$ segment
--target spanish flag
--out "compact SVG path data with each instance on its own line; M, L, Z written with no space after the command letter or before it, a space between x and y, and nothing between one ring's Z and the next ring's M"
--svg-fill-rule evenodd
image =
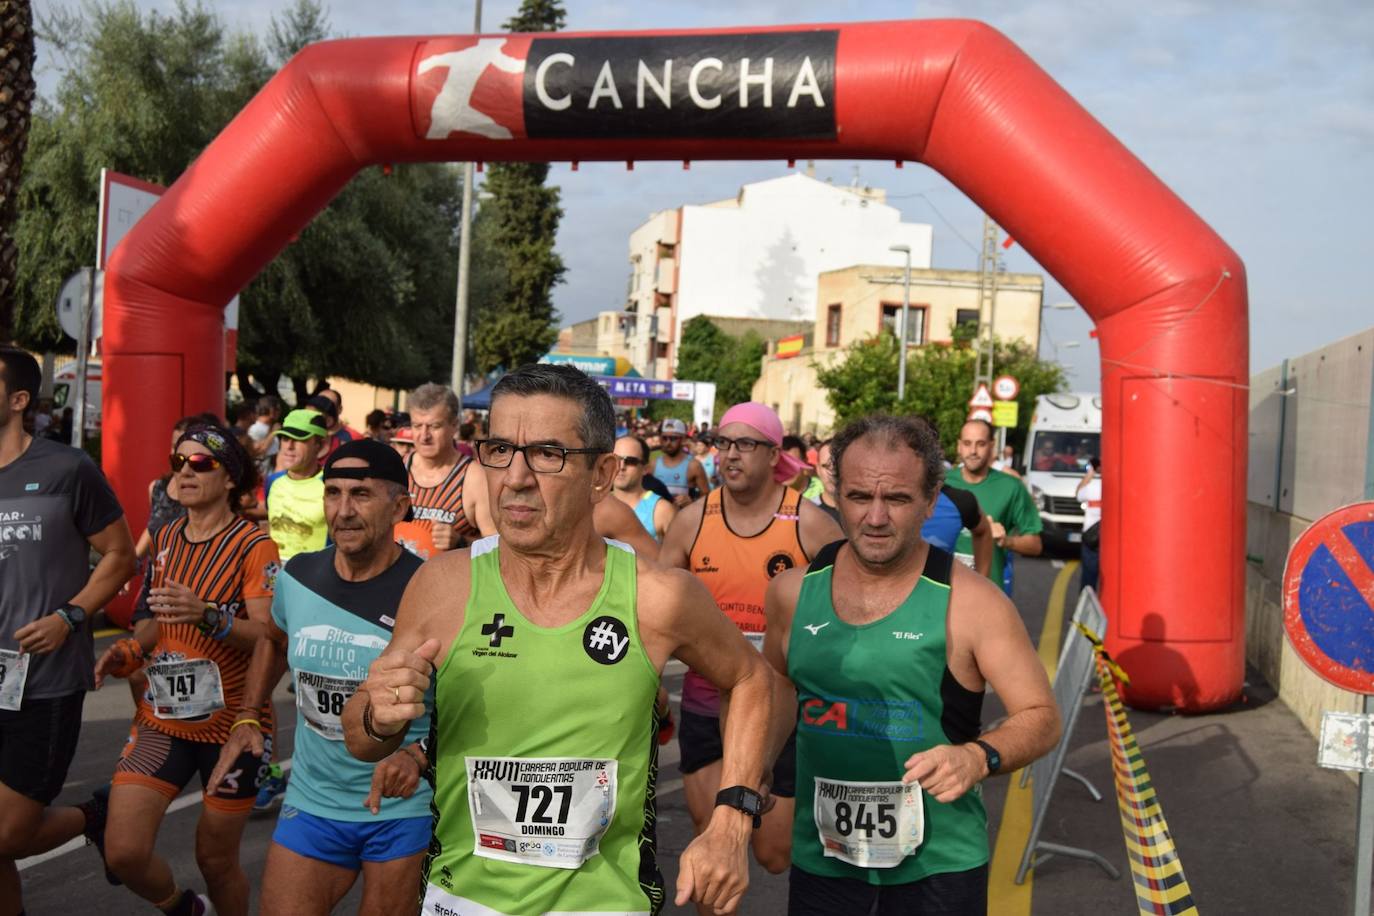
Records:
M776 355L778 359L791 358L799 355L803 348L804 339L804 335L795 335L788 337L779 339L777 343Z

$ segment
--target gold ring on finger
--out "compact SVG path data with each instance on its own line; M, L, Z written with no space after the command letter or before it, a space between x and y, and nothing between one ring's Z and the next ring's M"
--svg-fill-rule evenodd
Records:
M401 702L399 691L399 686L395 686L393 689L395 702L398 706Z

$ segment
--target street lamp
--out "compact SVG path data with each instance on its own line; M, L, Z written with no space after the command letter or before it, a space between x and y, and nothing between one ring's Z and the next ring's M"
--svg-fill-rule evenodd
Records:
M899 404L904 400L906 377L907 349L907 331L909 315L911 267L911 250L909 245L900 244L889 246L890 251L904 254L905 258L904 287L904 295L898 335L899 349L899 356L898 399Z
M469 291L469 272L471 241L471 223L474 175L473 162L464 162L463 168L462 211L460 217L460 242L453 341L451 386L461 402L464 391L465 362L467 342L466 338ZM476 0L474 18L474 35L481 33L482 1Z

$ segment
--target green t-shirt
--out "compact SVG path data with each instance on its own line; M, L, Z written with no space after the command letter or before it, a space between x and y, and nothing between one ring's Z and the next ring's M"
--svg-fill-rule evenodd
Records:
M1039 534L1044 528L1037 508L1025 484L1017 478L996 470L990 470L987 477L979 484L971 484L964 478L961 468L957 467L950 470L946 477L946 483L955 488L972 492L976 497L983 512L1003 526L1009 534ZM1004 548L994 546L992 563L988 577L1000 586L1002 582L1006 553ZM973 551L971 534L966 530L961 533L956 546L956 556L970 564Z

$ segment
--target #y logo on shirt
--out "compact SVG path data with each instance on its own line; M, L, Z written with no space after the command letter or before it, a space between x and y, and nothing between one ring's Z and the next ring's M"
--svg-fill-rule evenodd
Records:
M620 619L610 616L601 616L590 622L584 630L583 638L584 650L590 659L602 665L614 665L624 658L630 640L627 627Z

